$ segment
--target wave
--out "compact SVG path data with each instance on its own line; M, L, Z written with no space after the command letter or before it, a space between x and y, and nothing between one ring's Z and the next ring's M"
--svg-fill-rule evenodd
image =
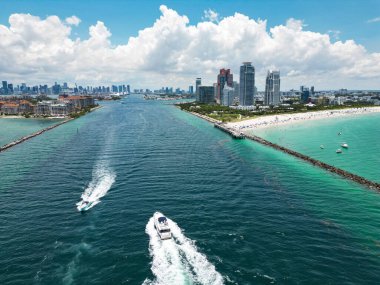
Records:
M108 163L101 162L96 165L93 171L92 176L92 180L81 196L82 201L85 200L91 202L93 202L90 208L91 208L100 202L100 198L104 197L115 181L116 175L108 165ZM77 205L81 203L80 201Z
M155 280L146 279L142 285L197 284L207 285L211 284L216 285L223 284L223 277L216 270L214 266L207 260L206 256L199 252L193 241L185 236L179 226L168 218L168 223L173 236L172 240L166 240L162 241L159 237L154 227L154 220L152 216L146 226L146 233L150 236L149 251L152 258L152 263L151 270L155 277Z

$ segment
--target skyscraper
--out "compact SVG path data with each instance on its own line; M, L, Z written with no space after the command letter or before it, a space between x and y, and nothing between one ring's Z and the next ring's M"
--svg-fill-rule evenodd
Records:
M199 86L201 86L201 78L196 78L196 101L200 101L199 92Z
M280 102L280 72L278 71L268 71L268 73L266 79L265 96L264 100L264 104L268 106L271 105L278 105Z
M214 94L214 87L212 86L199 86L198 92L199 94L199 102L206 104L214 103L215 99Z
M221 101L221 105L226 106L232 106L235 97L234 95L235 91L233 87L231 87L226 84L223 89L222 94Z
M233 85L233 75L234 74L230 73L230 69L226 69L222 68L224 69L220 69L220 72L217 77L217 81L216 98L216 102L219 104L221 104L221 99L223 94L223 90L226 83L228 85L226 86L232 87Z
M244 106L248 106L253 105L254 101L254 97L255 77L255 70L251 63L252 62L243 62L243 64L240 68L240 105Z
M2 84L3 94L8 94L8 86L7 81L2 81Z

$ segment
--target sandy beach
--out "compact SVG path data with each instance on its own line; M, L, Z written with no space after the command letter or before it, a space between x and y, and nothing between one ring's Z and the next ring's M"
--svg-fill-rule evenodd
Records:
M349 116L380 112L380 107L367 107L363 108L354 108L337 110L319 111L303 113L288 114L274 115L264 116L253 119L242 121L241 122L227 123L226 126L230 128L234 129L238 131L242 131L256 129L260 128L273 127L278 125L289 124L309 120L325 119L339 117Z

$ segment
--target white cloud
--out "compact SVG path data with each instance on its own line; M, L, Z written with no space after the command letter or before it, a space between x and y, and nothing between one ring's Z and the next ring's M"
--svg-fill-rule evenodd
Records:
M255 20L239 13L215 21L205 20L195 25L190 25L188 18L163 5L159 7L162 15L151 26L139 31L137 36L129 38L125 44L113 45L111 41L111 32L104 23L99 21L89 27L89 35L87 39L73 38L71 25L55 16L51 16L44 19L27 14L12 14L9 18L9 26L0 25L0 78L7 81L36 83L60 81L77 82L81 84L106 84L122 82L131 84L136 87L144 87L179 86L184 88L194 84L195 77L202 76L204 84L211 84L216 81L216 75L219 69L224 67L231 68L237 81L239 66L243 61L252 61L256 69L256 80L259 90L263 88L267 69L272 68L281 69L283 90L301 85L314 85L318 88L379 88L380 70L380 53L370 53L362 46L351 40L346 41L332 40L329 33L322 34L306 30L304 23L300 20L290 19L283 25L268 27L266 20Z
M81 21L79 18L74 15L65 19L66 23L70 25L78 26Z
M219 14L216 12L210 9L206 10L204 10L204 15L203 19L206 20L210 21L211 22L219 22Z
M367 20L367 23L371 23L380 22L380 17L378 17L371 19Z

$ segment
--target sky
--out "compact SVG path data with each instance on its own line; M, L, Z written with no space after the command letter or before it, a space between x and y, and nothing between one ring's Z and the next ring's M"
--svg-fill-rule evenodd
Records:
M187 88L194 83L196 77L202 77L203 85L212 85L220 68L230 68L237 81L240 63L251 60L256 70L256 86L263 91L266 73L270 69L281 70L281 90L313 85L318 90L346 88L351 89L380 89L380 0L233 0L140 1L102 0L81 1L65 0L0 0L0 79L16 83L41 84L67 81L71 84L90 85L130 84L134 88L159 88L165 86Z

